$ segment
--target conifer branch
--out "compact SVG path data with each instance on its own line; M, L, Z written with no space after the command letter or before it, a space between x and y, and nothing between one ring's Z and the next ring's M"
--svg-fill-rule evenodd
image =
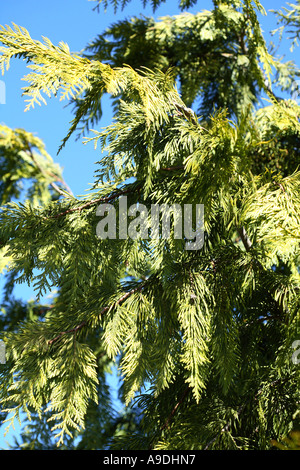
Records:
M172 410L170 414L163 425L161 426L160 430L162 431L169 427L170 423L174 416L177 412L180 407L183 403L187 396L191 390L190 386L188 386L185 390L181 397Z
M59 187L54 181L50 181L50 184L55 191L59 194L65 197L68 195L74 197L74 196L71 190L67 184L64 180L49 172L44 169L39 163L35 157L29 144L28 145L28 153L35 165L39 170L46 178L50 176L51 177L52 177L57 181L63 184L67 191L62 191Z
M194 111L190 108L186 107L184 104L174 103L175 107L180 115L184 115L186 119L192 121L193 123L198 125L203 129L199 124L197 117L197 116Z
M145 284L144 283L139 286L125 293L115 302L108 306L102 308L99 314L97 315L100 317L107 312L113 310L116 306L120 305L132 295L137 292L142 290L145 286ZM49 343L47 344L51 345L56 342L63 336L67 334L74 333L76 333L83 328L88 325L88 322L89 321L85 320L75 327L65 331L60 332L57 336L47 342Z
M143 181L142 183L137 184L133 187L128 188L114 193L109 196L97 198L87 202L77 207L70 208L58 214L50 216L46 218L51 218L56 219L77 211L81 212L82 210L87 209L96 204L107 203L111 202L116 199L127 194L130 194L140 190L143 185ZM160 168L160 171L175 171L184 169L184 165L179 165L175 166L169 167L164 167Z
M183 170L185 168L184 165L176 165L178 166L165 167L161 167L160 170L161 171L170 171Z
M84 321L75 327L65 331L60 332L56 337L51 340L48 341L48 344L51 345L57 341L63 336L67 334L74 333L75 333L85 326L87 325L87 321Z
M227 432L230 428L231 420L228 420L221 430L220 431L214 438L210 440L204 449L204 450L208 450L218 438L219 438L220 434ZM273 381L268 384L269 388L276 387L279 385L285 384L287 382L291 379L291 376L288 376L284 379L280 378ZM238 409L236 415L236 419L239 417L246 407L247 403L249 402L244 402ZM254 396L254 401L257 401L258 397L263 393L263 389L259 389Z
M244 246L247 252L249 252L250 251L252 247L252 243L244 227L243 226L237 229L240 236ZM283 303L283 299L277 299L279 300L275 300L276 304L278 305L279 311L283 314L288 312L289 310L287 307L285 310ZM255 262L259 269L262 274L265 270L262 264L256 259ZM281 319L282 322L285 319Z
M142 185L143 184L138 184L140 185L135 186L135 188L130 188L111 194L110 196L97 198L87 202L77 207L70 208L56 215L47 217L48 218L52 218L54 219L62 217L71 213L79 211L80 212L85 209L87 209L96 204L104 203L108 203L114 200L119 197L136 191L140 189Z
M38 416L41 424L44 405L51 403L51 416L61 444L64 435L85 427L94 440L113 429L104 396L106 366L121 359L126 405L150 382L149 395L139 403L145 406L145 417L124 434L125 448L190 449L260 448L268 445L269 437L288 430L298 408L297 379L290 343L298 333L297 314L299 291L299 237L300 189L298 165L299 157L299 106L279 100L272 91L272 71L281 90L287 90L299 74L295 65L281 62L268 52L256 12L261 8L259 1L214 2L213 10L162 18L137 18L116 23L86 49L90 56L71 53L66 43L55 45L49 39L33 40L25 27L0 27L0 70L6 71L12 58L24 58L30 69L24 94L28 109L57 94L75 104L74 117L60 150L80 124L91 130L102 115L102 98L106 92L114 98L113 123L87 140L101 143L103 153L92 192L85 198L74 198L41 141L29 133L0 126L0 271L7 270L6 300L15 281L31 283L39 295L57 286L57 300L46 316L30 307L30 312L14 307L0 316L1 328L13 366L0 376L0 402ZM172 227L168 235L145 241L129 236L123 241L96 244L93 221L97 204L117 204L122 195L129 195L129 203L193 205L201 200L206 208L204 248L191 253L182 249L188 230L184 219L184 235L178 240ZM130 0L97 0L100 4L126 5ZM193 0L178 0L182 9L197 3ZM267 93L271 104L263 107L260 98ZM65 199L53 202L53 190ZM238 231L240 246L231 242ZM103 441L96 448L106 448L111 444ZM27 201L22 202L25 179ZM138 282L121 283L128 276ZM152 0L157 7L164 0ZM293 380L285 381L289 371ZM159 229L164 224L159 214ZM85 436L79 445L86 446Z
M204 450L208 450L218 438L219 438L220 434L227 432L229 430L231 422L231 420L228 420L227 422L220 431L214 438L210 440L204 449ZM243 404L239 407L239 408L237 412L237 417L239 416L245 407L247 405Z

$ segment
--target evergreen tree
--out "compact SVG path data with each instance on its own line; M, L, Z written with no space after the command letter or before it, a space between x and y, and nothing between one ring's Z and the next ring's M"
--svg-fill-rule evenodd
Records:
M299 106L292 98L300 71L294 63L279 60L265 42L258 17L266 12L258 0L214 0L212 10L159 19L135 18L119 22L90 43L82 55L71 53L65 42L55 46L48 38L33 40L26 29L16 25L0 27L2 72L14 56L27 60L31 71L25 93L28 109L57 93L74 105L74 119L61 147L75 131L80 134L97 126L102 116L101 97L110 93L115 113L113 123L103 130L94 130L83 141L101 148L103 155L97 166L94 184L86 197L75 197L63 179L60 169L46 153L43 144L26 131L1 127L1 209L0 220L1 266L7 277L1 328L7 354L7 363L0 366L2 414L12 413L15 419L24 411L33 423L22 436L24 448L53 448L53 439L60 448L186 450L219 449L266 449L299 431L299 342L300 235ZM159 225L154 228L151 210L163 205L194 209L189 235L173 213L168 236L164 236L166 213L160 213ZM110 399L105 373L116 364L122 375L120 394L127 408L124 415L117 416ZM299 34L299 1L293 9L278 13L282 36L287 27L292 25L293 41ZM25 305L13 298L13 284L26 281L37 291L37 303ZM187 244L196 233L196 205L204 205L201 246L193 249ZM96 1L97 8L124 7L130 0ZM43 305L38 298L54 287L57 291L50 305ZM198 3L194 0L180 0L182 11ZM29 188L25 194L21 185L27 178ZM151 1L154 10L163 0Z

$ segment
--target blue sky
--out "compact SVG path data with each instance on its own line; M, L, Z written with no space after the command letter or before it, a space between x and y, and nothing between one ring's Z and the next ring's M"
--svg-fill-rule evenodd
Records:
M28 112L24 113L25 105L24 99L21 95L22 89L26 84L21 78L29 72L22 60L17 59L12 61L9 71L0 79L4 81L6 89L6 104L0 104L0 122L12 128L22 128L34 133L44 141L48 152L64 169L64 177L75 195L82 195L93 181L93 175L96 168L94 163L100 159L99 151L95 151L93 145L82 145L82 141L71 138L60 154L56 156L59 145L67 133L72 118L71 107L65 107L66 103L54 98L47 100L47 105L37 106ZM111 23L126 17L144 15L153 16L151 7L143 8L141 0L132 0L126 8L115 15L112 7L108 8L106 14L102 7L100 13L93 11L94 2L86 0L53 0L46 2L39 0L14 0L10 2L2 0L0 7L0 24L7 25L14 23L27 29L33 39L41 40L42 36L46 36L56 45L60 41L66 42L69 46L71 51L78 52L84 48L90 41L105 30ZM178 0L169 0L155 12L155 17L178 14ZM26 300L34 297L34 292L31 288L19 286L16 292L18 296L22 297ZM283 0L261 1L266 9L279 10L284 4ZM275 16L271 14L263 19L263 27L266 32L276 27ZM104 110L104 116L97 128L110 124L112 116L110 108L108 103ZM210 9L212 2L208 0L199 0L197 6L188 11L194 12L204 9ZM289 58L294 58L286 46L280 51ZM0 428L0 448L5 445L3 438L3 428Z

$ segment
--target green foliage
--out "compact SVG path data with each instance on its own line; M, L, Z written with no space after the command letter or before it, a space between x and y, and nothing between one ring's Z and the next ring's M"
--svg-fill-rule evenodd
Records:
M194 102L199 114L205 117L211 116L215 109L226 108L230 114L240 115L250 105L255 103L261 91L265 89L265 79L261 63L267 75L274 62L273 58L269 55L259 27L253 6L239 2L241 11L234 6L221 3L212 11L202 11L194 15L187 13L173 17L164 17L156 22L151 18L135 18L117 23L97 38L86 47L87 56L120 67L125 63L136 69L144 66L151 69L158 68L164 71L173 68L184 102L190 107ZM87 90L85 97L90 96ZM98 109L99 117L102 109Z
M115 13L118 8L124 9L123 8L132 0L89 0L92 1L98 2L96 7L99 12L99 8L102 4L106 10L110 4L114 7ZM190 8L192 6L197 3L197 0L179 0L179 6L182 10L186 8ZM151 0L151 5L154 12L159 6L159 5L166 2L166 0ZM141 0L142 5L145 7L147 0Z
M10 201L22 197L29 198L34 205L46 203L61 191L66 190L59 165L54 163L52 159L45 149L43 142L32 134L20 129L13 130L2 124L0 127L0 154L1 168L0 173L1 177L0 196L3 205Z
M31 306L31 317L25 307L14 317L18 304L10 312L1 335L7 346L7 364L1 367L1 399L6 412L18 417L22 411L55 435L58 444L71 448L172 449L270 449L272 440L299 427L299 366L292 361L292 342L299 338L299 209L300 194L299 151L299 107L293 100L277 100L271 88L271 74L274 68L276 80L288 73L291 81L298 69L281 63L269 53L256 14L263 9L258 2L215 2L213 10L158 20L140 19L118 23L88 46L89 57L72 54L64 43L54 46L49 39L34 41L23 27L0 27L2 71L14 56L27 59L31 71L25 91L29 107L44 101L43 95L58 94L75 104L75 117L62 146L79 125L89 126L100 118L102 93L112 94L116 106L113 124L88 136L84 144L102 148L93 188L85 197L74 197L70 191L58 188L55 182L62 180L40 143L24 132L4 130L2 159L7 167L4 182L8 180L14 162L24 155L17 179L38 177L39 185L50 186L60 196L36 199L32 191L24 202L13 200L20 195L12 184L4 186L0 219L0 237L12 280L25 281L35 288L38 298L46 291L57 290L52 303L39 312L39 305ZM200 251L185 250L185 239L176 239L172 225L169 239L163 237L100 239L96 235L98 205L111 203L119 221L121 196L127 196L127 205L142 204L148 209L148 223L152 204L205 204L204 243ZM112 365L117 365L123 380L122 397L127 412L117 417L112 408L105 376ZM34 438L34 426L23 436L31 449L41 445ZM261 96L269 95L268 105L259 106ZM72 437L81 438L77 448ZM32 147L41 152L33 157ZM129 409L135 399L137 408Z
M274 32L280 31L281 37L284 32L290 35L289 38L293 40L292 45L292 50L298 45L298 41L300 33L300 5L299 0L296 0L296 4L287 2L287 6L291 8L283 7L281 11L276 12L279 20L280 27Z
M278 442L274 440L272 442L273 445L281 450L300 450L300 439L299 432L294 431L290 433L289 437L287 437L283 438L280 442Z

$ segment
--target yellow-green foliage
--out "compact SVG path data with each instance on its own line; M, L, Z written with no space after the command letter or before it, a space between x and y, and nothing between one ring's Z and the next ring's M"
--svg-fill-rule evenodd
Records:
M0 142L2 173L0 227L1 254L10 258L10 276L33 286L39 296L49 289L57 289L56 299L44 312L3 330L2 339L7 343L7 363L1 371L1 403L17 417L22 410L42 420L45 412L61 444L91 422L97 428L106 407L105 374L112 362L118 365L124 380L122 396L127 407L150 383L150 393L138 397L145 416L140 427L119 432L115 445L121 448L156 449L267 449L273 436L285 435L297 425L299 401L299 365L292 363L292 342L299 338L299 244L300 238L299 107L294 101L278 99L272 88L272 71L278 80L297 77L297 67L280 62L269 53L256 14L265 11L258 1L215 1L213 10L157 20L143 19L120 22L89 45L83 55L73 54L65 43L54 46L50 40L34 41L27 30L16 25L0 27L1 52L0 61L3 73L14 56L26 59L31 69L24 92L28 108L45 101L44 96L56 95L75 104L75 116L62 146L80 125L94 131L84 140L86 145L94 144L100 155L93 187L85 196L74 197L63 181L60 171L45 151L43 144L27 132L1 127ZM119 199L126 194L128 206L142 203L150 210L152 204L205 204L204 247L196 252L185 250L185 240L176 240L172 229L170 239L96 239L97 205L111 203L119 216ZM102 130L97 127L104 92L113 95L115 115L112 124ZM37 181L23 201L17 188L23 178ZM99 2L105 5L124 6L128 1ZM188 0L180 2L182 8L196 3ZM269 102L261 104L261 95L267 95ZM137 53L149 49L149 56Z

